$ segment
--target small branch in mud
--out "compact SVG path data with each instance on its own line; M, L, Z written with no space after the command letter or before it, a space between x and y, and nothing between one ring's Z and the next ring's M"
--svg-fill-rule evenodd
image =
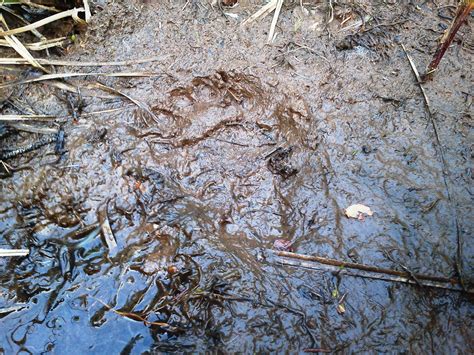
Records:
M428 66L426 72L423 76L423 80L430 79L431 75L436 71L439 64L447 50L453 41L458 31L464 22L468 19L469 15L474 8L474 0L462 0L459 5L454 19L451 24L442 37L434 55L432 60Z
M454 279L444 277L420 274L413 274L416 280L413 280L412 274L409 272L383 268L363 264L348 262L317 256L306 255L283 251L272 251L273 255L277 256L276 261L281 264L312 269L329 269L332 271L338 271L342 272L348 269L345 273L351 276L369 278L395 282L401 282L413 284L418 284L422 286L432 287L458 291L463 291L463 289L458 281ZM474 290L466 290L467 293L474 293Z
M422 81L418 71L411 57L408 53L404 45L402 43L401 45L403 50L407 58L417 81L418 86L419 86L422 93L427 110L431 116L432 112L429 99L427 95L423 85L423 81ZM437 131L436 129L436 134L438 138L438 135Z
M425 105L427 110L428 118L432 126L440 156L443 169L443 180L446 190L448 200L451 207L456 228L456 234L457 252L455 260L456 270L459 276L461 284L465 290L466 289L464 280L464 276L462 260L462 255L463 253L462 248L463 242L456 210L456 203L454 203L450 189L448 184L447 175L448 170L441 142L436 123L433 118L433 114L431 110L430 103L426 93L424 89L422 80L416 67L414 62L406 50L405 46L402 43L402 47L406 55L416 79L424 98Z

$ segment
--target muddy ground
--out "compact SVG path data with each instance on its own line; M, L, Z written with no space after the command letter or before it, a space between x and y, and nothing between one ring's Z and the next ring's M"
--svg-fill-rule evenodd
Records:
M30 248L29 257L0 259L0 353L132 353L220 351L225 352L302 352L307 349L346 353L353 352L473 353L473 301L464 293L350 276L340 273L277 265L268 251L288 240L295 252L433 275L456 278L457 239L464 240L461 262L466 280L473 279L472 214L472 85L473 39L471 26L464 26L432 81L425 85L439 136L438 142L424 102L401 44L405 45L421 72L428 64L438 39L454 14L453 1L378 2L374 1L334 2L333 21L326 27L330 14L325 2L285 2L272 45L266 43L271 16L244 29L238 25L260 7L260 1L243 1L232 9L193 0L188 2L121 1L95 2L93 21L61 59L85 61L118 61L160 56L159 61L126 67L72 68L58 70L97 72L148 71L158 75L144 78L96 78L68 81L80 85L98 80L148 105L154 116L123 98L105 98L104 92L83 90L83 100L43 83L24 86L8 93L39 113L67 116L65 152L59 156L50 145L7 162L18 170L0 180L0 247ZM369 206L375 214L362 221L345 217L343 209L357 202ZM108 219L118 246L111 251L97 224ZM20 145L26 134L3 138L2 145ZM4 105L2 113L18 113L10 105ZM363 29L357 24L361 17L369 20ZM79 112L73 121L72 106Z

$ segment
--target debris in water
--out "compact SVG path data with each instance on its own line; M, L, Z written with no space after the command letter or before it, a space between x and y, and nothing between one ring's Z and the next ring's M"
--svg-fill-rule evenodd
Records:
M278 239L274 241L273 247L275 250L284 251L293 251L292 244L292 242L287 240L282 239Z
M0 249L0 257L17 256L26 256L29 254L29 250L27 249Z
M341 315L343 315L345 312L346 311L344 303L345 299L347 295L347 293L345 293L340 299L337 306L337 312Z
M364 220L364 215L372 216L374 214L373 213L370 208L364 205L360 204L354 204L345 209L345 213L348 218L355 218L362 221Z
M105 209L103 211L99 212L99 218L101 226L101 230L106 243L108 248L110 251L114 250L117 246L116 240L112 230L110 224L107 211L108 201L107 201Z

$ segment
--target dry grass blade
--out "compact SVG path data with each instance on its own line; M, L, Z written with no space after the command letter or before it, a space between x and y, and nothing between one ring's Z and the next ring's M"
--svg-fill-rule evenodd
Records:
M107 73L93 72L91 73L70 73L50 74L46 74L36 78L10 82L0 85L0 88L3 88L15 85L20 85L37 82L59 79L71 78L74 77L95 76L118 77L150 77L162 75L158 73L144 72L129 72L111 73Z
M56 116L46 115L0 115L0 122L3 121L49 121L53 120L57 118Z
M59 10L54 7L47 6L40 4L35 3L29 0L4 0L1 2L5 5L26 5L30 7L48 11L53 12L60 12L60 10Z
M33 66L47 72L47 70L37 62L29 52L19 40L15 36L11 35L5 35L5 39L9 45L29 63ZM0 13L0 28L8 30L8 26L2 15Z
M58 130L54 128L42 127L38 127L26 124L20 123L13 123L15 124L10 124L8 125L18 130L32 133L45 134L54 134L58 133Z
M35 51L39 51L50 48L55 47L59 47L67 43L67 37L61 37L57 38L48 40L43 40L38 42L26 44L24 42L23 44L27 49ZM19 64L20 62L24 64L29 64L26 60L21 58L0 58L0 64ZM0 40L0 46L11 47L6 40ZM47 63L42 63L36 58L34 59L41 64L49 64ZM8 62L8 59L10 59L11 63ZM6 61L6 63L2 63L2 61Z
M27 249L0 249L0 257L4 257L21 256L26 256L29 254L29 250Z
M7 36L21 33L34 30L35 29L56 21L60 19L68 17L72 17L75 21L80 22L84 21L79 18L78 14L85 11L84 8L75 8L70 10L69 10L50 16L26 26L21 27L14 29L0 32L0 36Z
M8 13L16 18L21 22L26 25L28 25L31 23L27 21L24 18L8 7L6 6L0 5L0 9ZM34 29L31 32L38 38L42 40L46 40L46 37L41 34L38 30Z
M449 202L453 211L453 217L456 227L457 251L455 263L457 271L461 281L462 286L465 287L465 281L464 270L462 262L463 236L460 230L460 226L456 209L457 203L454 201L454 197L449 186L447 176L448 169L442 146L438 128L433 116L429 100L419 73L413 60L407 51L404 45L402 43L402 47L408 60L416 79L419 87L424 99L426 109L428 114L428 118L434 132L437 145L443 168L443 179L445 186L448 199ZM470 1L474 2L474 0Z
M91 15L90 7L88 1L89 0L83 0L83 2L85 13L85 21L88 22L90 21Z
M268 36L267 42L269 43L273 41L274 37L274 33L281 9L282 8L283 0L277 0L277 2L274 15Z
M280 0L272 0L267 4L265 5L259 10L241 24L244 26L253 22L257 20L265 17L270 13L277 7L277 2Z
M105 91L111 93L121 96L125 97L140 108L147 112L152 118L156 123L160 123L158 118L145 103L139 101L135 99L124 93L112 88L100 83L96 83L93 85L97 88Z
M115 99L121 95L113 95L101 94L94 91L95 87L88 88L88 85L73 85L63 81L57 80L51 80L46 82L45 80L44 85L55 87L59 89L79 95L79 92L82 97L92 97L106 99Z
M74 61L52 60L44 58L35 58L39 63L44 65L67 66L88 67L111 66L126 66L138 64L141 64L159 61L166 59L169 56L158 56L149 58L136 60L123 61L103 62L88 62ZM0 58L0 65L21 65L28 64L28 62L22 58ZM2 43L0 39L0 45Z

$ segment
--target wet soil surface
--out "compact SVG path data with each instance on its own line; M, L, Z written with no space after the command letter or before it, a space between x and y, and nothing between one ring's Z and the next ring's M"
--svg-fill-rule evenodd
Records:
M238 24L259 8L257 3L243 2L232 10L195 1L156 4L150 1L111 2L93 17L91 25L63 60L110 61L162 56L157 62L122 68L76 69L97 72L145 70L158 74L148 78L89 78L108 85L149 106L148 112L124 99L92 97L84 89L82 113L65 123L65 153L59 156L51 145L8 161L17 171L0 181L0 247L30 248L29 257L0 258L0 352L112 353L193 352L303 352L306 348L338 352L412 352L473 353L473 301L463 293L279 265L267 251L277 246L297 252L401 270L401 265L415 272L455 278L458 236L464 241L461 263L467 280L474 278L472 236L472 31L466 25L433 79L426 86L439 136L438 143L418 86L400 44L404 44L421 70L427 64L454 9L416 1L402 6L363 1L334 7L333 20L326 28L329 11L323 2L284 5L273 45L265 45L271 16L242 30ZM71 107L60 90L54 97L51 86L37 84L21 88L21 99L43 114L70 115ZM357 202L369 206L375 214L363 220L346 218L343 209ZM370 14L374 19L361 30L356 23ZM115 248L102 224L108 222L116 240ZM3 144L21 144L22 135L4 139Z

